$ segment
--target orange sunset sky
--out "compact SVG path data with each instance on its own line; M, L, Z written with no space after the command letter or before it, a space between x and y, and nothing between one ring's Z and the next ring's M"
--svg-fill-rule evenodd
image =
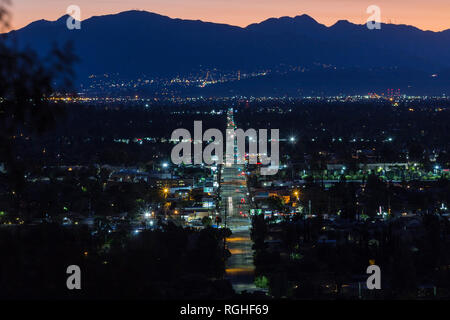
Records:
M55 20L65 14L68 5L77 5L81 8L82 20L86 19L94 15L110 14L133 9L144 10L166 15L173 18L194 19L243 26L266 19L270 17L295 16L305 13L313 17L319 22L329 26L342 19L361 24L366 22L369 16L366 12L366 8L370 5L376 5L381 8L382 22L413 25L424 30L442 31L450 28L450 0L339 0L67 0L11 0L12 4L9 9L12 14L11 27L16 30L38 19Z

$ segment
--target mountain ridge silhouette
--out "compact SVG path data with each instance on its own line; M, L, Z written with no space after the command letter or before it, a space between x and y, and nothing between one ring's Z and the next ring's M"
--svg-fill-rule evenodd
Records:
M65 16L55 21L38 20L21 29L9 32L8 37L13 39L23 48L31 48L44 57L54 44L72 42L80 62L74 67L78 78L81 83L91 74L119 74L127 78L136 78L143 74L150 76L170 76L195 72L201 69L238 70L250 71L267 69L275 70L281 66L297 66L311 70L326 65L329 73L339 70L360 70L365 76L360 81L366 81L372 70L399 70L405 73L423 74L422 81L432 81L427 78L433 74L443 74L445 80L450 69L450 29L438 32L420 30L414 26L387 24L381 24L381 30L370 30L365 26L341 20L328 27L305 14L290 17L272 18L243 27L194 20L176 19L150 12L133 10L108 15L94 16L81 22L81 30L68 30L63 22ZM447 90L448 86L439 76L433 83L439 91ZM420 87L420 82L409 84L402 80L396 87ZM395 82L393 76L386 75L386 83ZM328 78L326 70L322 70L320 77ZM285 85L292 86L292 82Z

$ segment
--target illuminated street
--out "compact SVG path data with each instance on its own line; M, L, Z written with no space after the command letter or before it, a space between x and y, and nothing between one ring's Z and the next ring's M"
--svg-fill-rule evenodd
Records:
M249 292L259 290L254 284L254 271L252 241L250 236L251 222L249 215L249 208L247 196L248 189L246 184L245 167L244 165L233 164L224 166L222 174L221 192L223 207L222 215L226 217L226 223L233 233L231 237L227 239L227 245L232 255L227 262L226 276L231 282L235 291L239 293L245 291ZM227 116L228 129L235 129L232 113L230 110Z

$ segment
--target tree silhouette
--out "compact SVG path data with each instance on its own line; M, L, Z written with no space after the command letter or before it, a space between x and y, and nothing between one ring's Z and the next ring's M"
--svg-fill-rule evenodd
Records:
M16 203L20 203L20 193L24 185L24 175L27 165L27 159L19 153L17 147L20 137L37 134L41 134L50 128L56 121L58 116L62 114L63 110L59 104L52 103L47 99L58 92L67 92L71 87L73 76L72 64L75 60L72 50L71 45L67 45L60 49L55 47L46 58L41 59L31 50L22 50L17 48L13 41L9 39L8 34L2 34L0 40L0 92L0 164L4 165L6 174L3 178L10 188L10 192L15 195L14 199ZM0 0L0 30L5 30L9 25L9 13L8 8L9 0ZM17 205L16 210L21 211Z

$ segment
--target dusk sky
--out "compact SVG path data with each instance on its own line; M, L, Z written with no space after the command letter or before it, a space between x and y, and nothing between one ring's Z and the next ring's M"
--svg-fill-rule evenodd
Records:
M14 29L20 28L33 21L41 19L55 20L66 13L66 9L70 4L78 5L82 11L82 21L94 15L101 15L120 12L133 9L144 10L161 14L174 18L193 19L243 26L272 17L289 16L296 16L304 13L310 15L319 22L328 26L333 24L338 20L344 19L356 23L365 23L369 15L365 13L368 6L374 4L381 8L382 21L398 24L409 24L425 30L441 31L450 28L450 0L324 0L181 0L37 0L12 0L13 4L11 10L13 14L11 24Z

